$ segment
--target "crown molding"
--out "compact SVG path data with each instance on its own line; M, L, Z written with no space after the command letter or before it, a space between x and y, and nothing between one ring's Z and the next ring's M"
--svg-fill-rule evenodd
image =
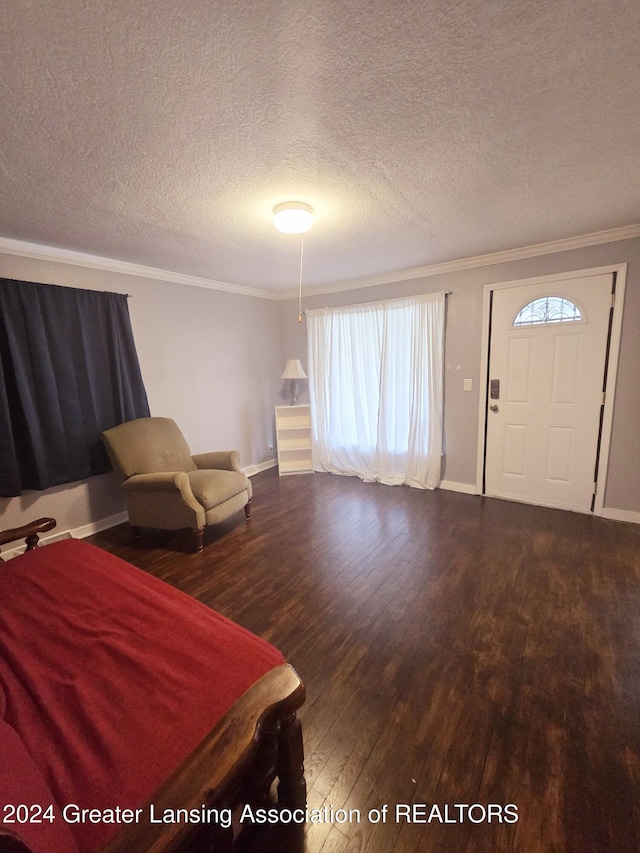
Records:
M396 272L313 287L304 287L304 296L311 296L376 286L443 274L531 258L542 255L572 250L605 243L635 238L640 236L640 223L622 227L534 245L420 267ZM279 292L276 298L281 300L298 298L298 290L290 290L286 292Z
M640 237L640 223L622 227L534 245L363 278L304 288L304 296L311 296L376 286L526 259L547 254L572 250L605 243ZM7 254L45 261L68 264L125 275L152 279L278 301L297 298L297 290L273 291L229 283L136 264L61 248L0 237L0 254Z
M47 261L68 264L125 275L154 279L184 285L205 288L260 298L275 299L275 294L271 291L214 280L113 259L60 248L0 237L0 253Z

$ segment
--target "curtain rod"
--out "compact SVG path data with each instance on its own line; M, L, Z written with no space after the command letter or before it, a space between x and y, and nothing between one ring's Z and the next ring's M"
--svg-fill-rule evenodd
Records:
M444 293L445 297L453 295L453 291L451 290L445 290ZM304 308L302 313L306 315L308 309ZM385 300L378 300L383 302L387 300ZM374 304L372 303L364 303L367 304ZM325 306L325 309L327 309L327 306Z

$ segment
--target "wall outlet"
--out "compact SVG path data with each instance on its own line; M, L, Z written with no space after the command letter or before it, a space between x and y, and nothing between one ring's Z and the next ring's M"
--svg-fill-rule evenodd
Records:
M267 449L268 451L272 451L274 450L274 446L272 443L268 443L267 445Z

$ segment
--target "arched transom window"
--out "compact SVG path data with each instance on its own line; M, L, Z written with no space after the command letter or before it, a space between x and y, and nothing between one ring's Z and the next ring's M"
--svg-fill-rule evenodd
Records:
M519 326L554 323L579 321L583 319L579 307L569 300L558 296L547 296L535 299L528 303L518 312L513 321L513 326Z

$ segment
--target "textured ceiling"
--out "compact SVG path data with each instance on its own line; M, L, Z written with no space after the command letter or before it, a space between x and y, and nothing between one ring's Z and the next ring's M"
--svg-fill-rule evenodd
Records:
M274 230L271 209L281 201L303 200L315 207L317 224L305 239L305 285L319 285L397 271L634 224L640 220L640 2L631 0L283 0L4 0L0 10L2 65L0 69L0 235L235 284L283 291L297 285L299 239Z

